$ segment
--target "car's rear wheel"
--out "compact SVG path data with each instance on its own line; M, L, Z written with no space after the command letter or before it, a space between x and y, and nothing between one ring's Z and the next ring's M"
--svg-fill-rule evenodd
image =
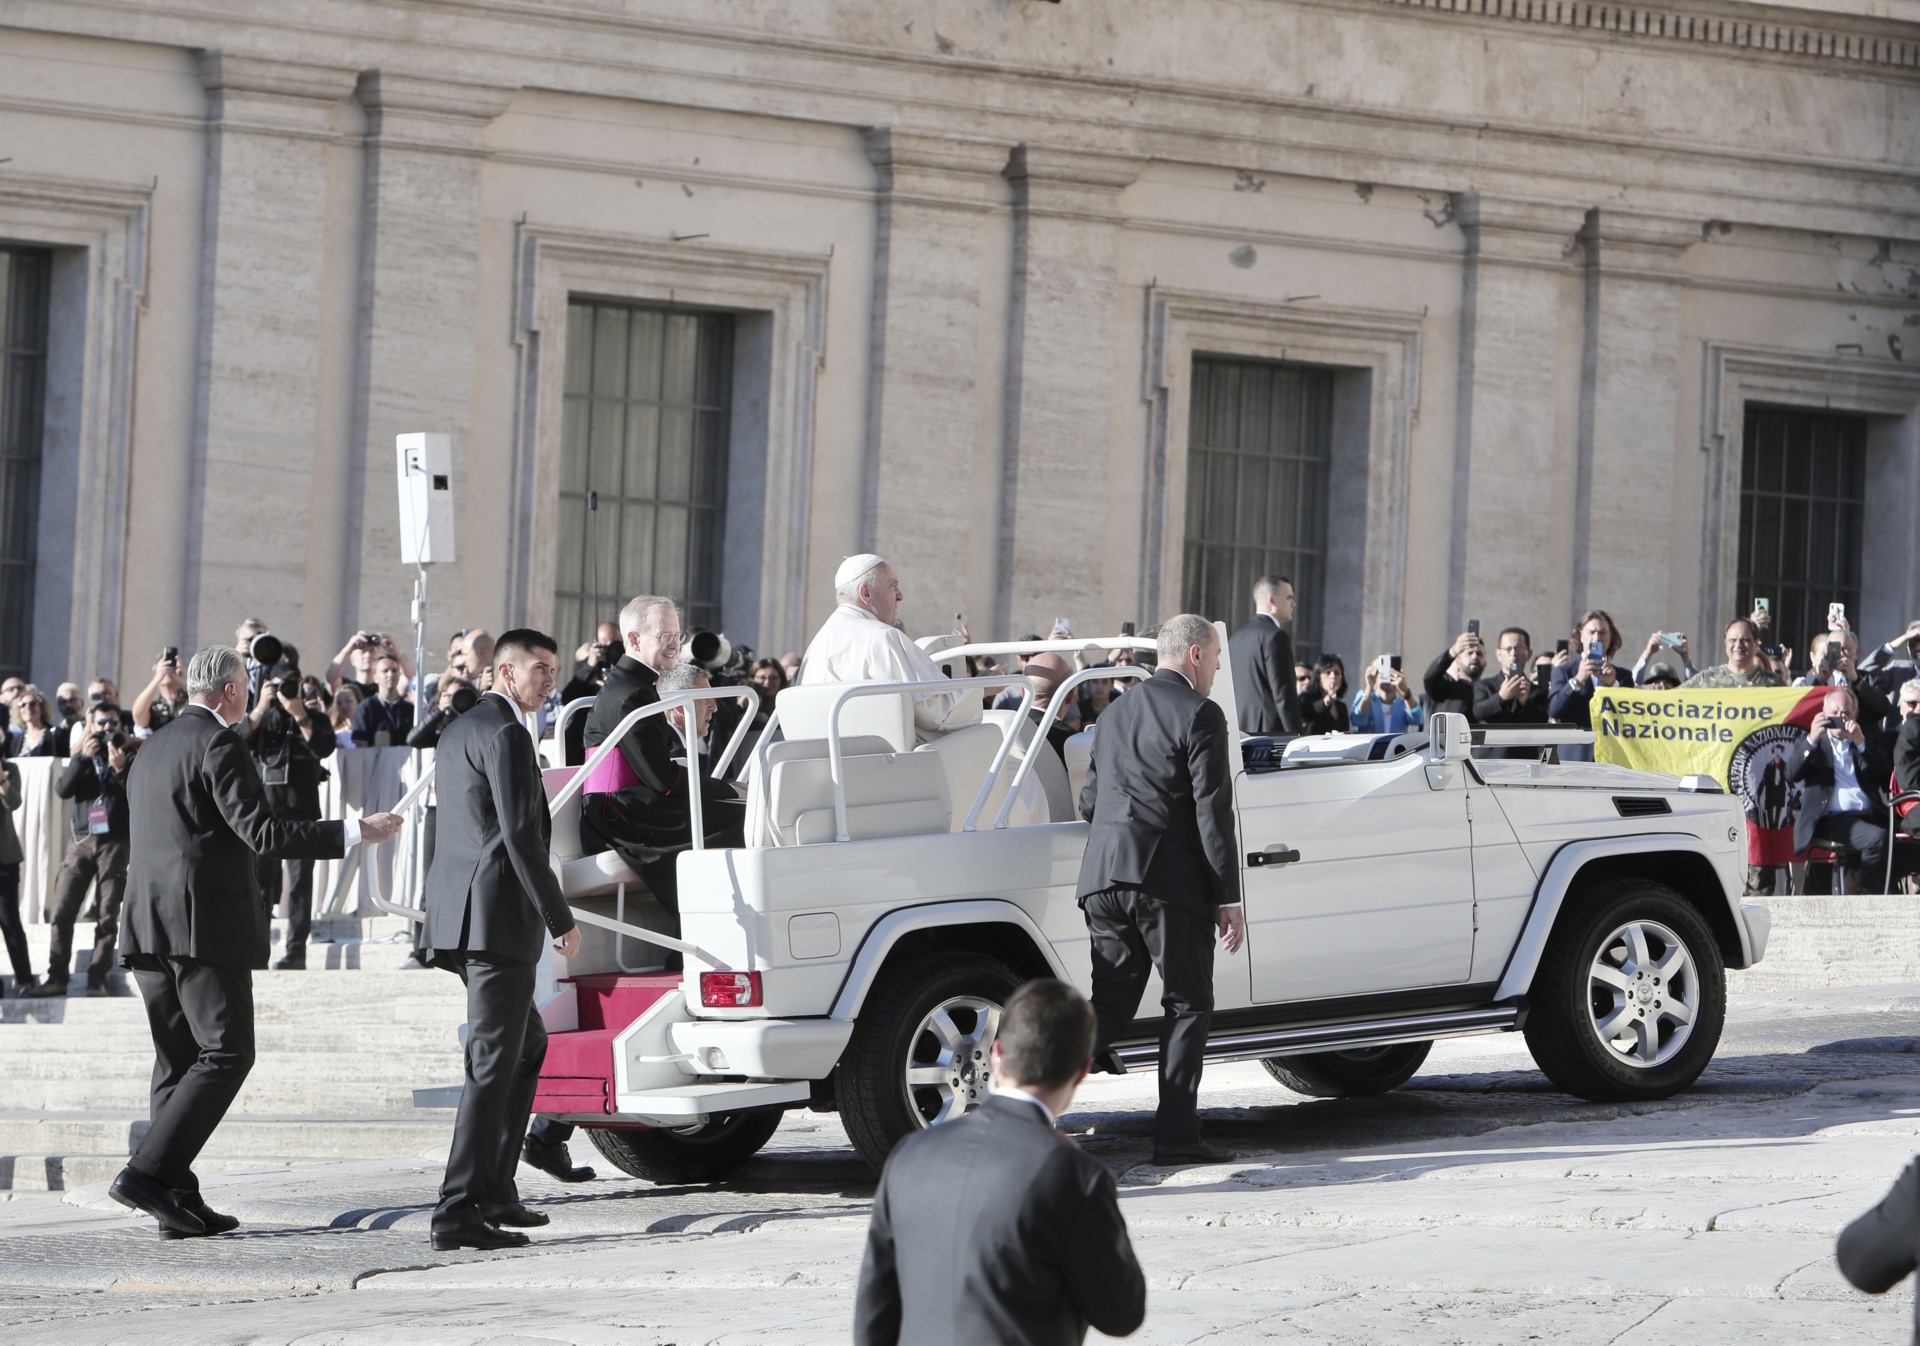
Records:
M758 1152L777 1130L782 1114L779 1110L755 1110L716 1114L705 1123L676 1129L588 1128L587 1133L595 1148L619 1169L628 1175L662 1185L718 1181Z
M1342 1051L1262 1058L1262 1064L1271 1076L1291 1091L1316 1098L1338 1098L1366 1096L1387 1092L1400 1087L1418 1071L1430 1052L1432 1042L1417 1042Z
M855 1147L877 1171L901 1138L959 1116L984 1102L992 1087L991 1049L1003 1006L1024 979L1004 962L976 953L935 954L892 969L869 994L837 1071L836 1096L842 1120Z
M1648 880L1624 879L1593 889L1560 919L1534 979L1524 1037L1541 1070L1559 1087L1594 1102L1665 1099L1693 1083L1714 1055L1724 1021L1725 979L1720 950L1700 913L1673 889Z

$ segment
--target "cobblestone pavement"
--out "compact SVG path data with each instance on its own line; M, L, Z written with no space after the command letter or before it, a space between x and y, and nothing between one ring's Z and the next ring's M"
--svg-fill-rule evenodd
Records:
M1830 1257L1837 1228L1880 1195L1914 1151L1920 1130L1920 996L1906 987L1735 995L1720 1056L1694 1091L1660 1105L1584 1105L1548 1088L1513 1035L1441 1045L1410 1086L1376 1100L1300 1101L1250 1063L1209 1070L1202 1101L1208 1134L1240 1152L1234 1163L1169 1171L1149 1167L1152 1082L1135 1077L1092 1081L1066 1125L1113 1170L1151 1288L1143 1342L1754 1342L1904 1342L1909 1336L1910 1293L1869 1300L1843 1285ZM0 1204L0 1329L8 1338L140 1343L355 1342L809 1343L845 1341L872 1183L832 1116L792 1113L764 1155L723 1185L658 1189L623 1177L567 1188L522 1168L523 1194L554 1217L531 1249L506 1255L434 1254L426 1241L437 1161L320 1165L209 1180L208 1199L246 1222L234 1236L163 1243L95 1189ZM609 1171L581 1138L575 1153Z

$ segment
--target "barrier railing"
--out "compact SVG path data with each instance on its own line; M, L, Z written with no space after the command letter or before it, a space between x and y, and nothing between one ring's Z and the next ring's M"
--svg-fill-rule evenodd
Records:
M1037 750L1045 744L1047 734L1069 702L1071 694L1083 683L1096 680L1132 680L1143 679L1151 675L1152 670L1134 665L1119 665L1081 670L1064 679L1054 691L1030 742L1024 758L1012 782L993 823L995 830L1006 827L1018 792L1031 774Z

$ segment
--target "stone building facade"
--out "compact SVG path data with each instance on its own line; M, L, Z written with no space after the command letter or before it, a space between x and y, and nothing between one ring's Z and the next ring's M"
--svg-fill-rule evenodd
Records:
M1195 601L1238 621L1245 578L1275 565L1300 579L1302 642L1360 659L1404 647L1420 663L1469 617L1527 625L1547 649L1582 607L1610 608L1630 637L1677 626L1711 657L1721 621L1772 587L1790 637L1839 597L1877 640L1920 610L1920 31L1910 11L1861 14L1704 0L308 0L10 0L0 11L0 234L10 315L0 654L44 683L109 669L136 683L161 646L227 639L239 615L262 615L317 663L356 627L403 630L413 578L398 558L394 435L451 432L461 561L432 575L431 645L460 623L549 625L570 642L623 592L668 587L736 638L771 653L799 647L828 609L838 560L871 549L896 561L916 635L966 616L976 635L1152 621Z

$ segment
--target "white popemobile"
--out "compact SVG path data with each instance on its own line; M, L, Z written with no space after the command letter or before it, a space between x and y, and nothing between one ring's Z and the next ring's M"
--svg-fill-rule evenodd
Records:
M1090 986L1089 939L1073 893L1088 830L1074 808L1094 729L1067 741L1065 767L1028 711L1038 688L1015 677L941 685L1022 688L1024 704L915 748L912 683L803 686L784 691L748 765L748 846L686 853L680 861L681 938L633 924L659 912L616 854L580 855L579 786L638 720L693 699L751 696L739 687L680 693L638 712L581 767L548 769L556 866L588 938L580 956L545 968L550 1047L534 1109L586 1128L598 1149L625 1172L661 1182L712 1179L756 1153L788 1108L837 1109L856 1148L876 1168L902 1136L970 1109L986 1095L999 1007L1023 980L1047 974ZM1769 910L1741 901L1747 844L1741 807L1713 781L1538 759L1591 735L1566 729L1470 732L1464 717L1440 713L1425 732L1265 740L1234 734L1243 764L1234 781L1248 931L1240 953L1217 952L1209 1060L1258 1059L1289 1090L1325 1098L1386 1092L1410 1079L1436 1039L1516 1030L1553 1083L1588 1100L1660 1099L1689 1086L1711 1059L1723 1027L1726 967L1749 967L1764 955ZM1119 637L938 650L941 663L1012 649L1152 649L1149 641ZM1116 1047L1130 1071L1156 1066L1158 1015ZM1048 723L1085 679L1140 676L1147 670L1105 667L1076 673L1053 697ZM629 965L648 946L682 950L683 974ZM1222 666L1212 694L1236 726L1230 670ZM1527 749L1531 759L1473 756L1480 749Z

